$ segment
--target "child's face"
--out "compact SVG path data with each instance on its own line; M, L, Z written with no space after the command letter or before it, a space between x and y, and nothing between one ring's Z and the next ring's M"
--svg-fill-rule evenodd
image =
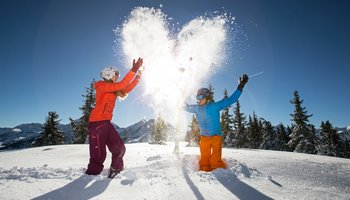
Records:
M206 104L207 101L206 98L204 98L200 100L197 100L197 103L202 106Z
M111 80L114 82L116 82L118 78L118 76L113 76Z

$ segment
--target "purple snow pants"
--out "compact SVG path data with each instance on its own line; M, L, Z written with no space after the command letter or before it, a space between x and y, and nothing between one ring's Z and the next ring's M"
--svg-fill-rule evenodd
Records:
M112 158L111 167L121 172L124 168L123 157L126 151L124 143L120 137L118 133L110 121L98 121L96 122L90 122L88 127L89 131L89 141L90 157L88 166L85 174L92 175L97 175L101 173L103 169L104 165L103 164L105 160L106 156L106 145L112 154Z

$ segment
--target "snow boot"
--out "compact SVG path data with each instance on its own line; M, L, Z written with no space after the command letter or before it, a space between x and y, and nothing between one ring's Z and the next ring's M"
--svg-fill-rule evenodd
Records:
M120 173L120 171L112 167L110 167L108 178L114 179L113 178Z

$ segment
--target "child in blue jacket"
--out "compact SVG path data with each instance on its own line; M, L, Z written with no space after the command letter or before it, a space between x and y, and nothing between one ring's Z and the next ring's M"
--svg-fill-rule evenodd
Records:
M186 105L185 110L196 115L197 120L199 125L201 138L200 139L200 153L199 170L208 172L216 169L217 168L225 168L225 165L221 158L222 154L222 132L220 124L220 111L236 102L240 96L246 83L248 82L249 77L245 74L239 78L239 84L236 91L228 98L222 100L217 102L213 102L210 98L211 95L209 89L205 88L199 89L196 96L198 105Z

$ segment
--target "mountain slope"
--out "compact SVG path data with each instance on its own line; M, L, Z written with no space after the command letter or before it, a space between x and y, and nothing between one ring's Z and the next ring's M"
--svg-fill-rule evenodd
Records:
M26 148L31 147L31 143L40 135L43 130L43 124L37 123L33 123L29 124L22 124L17 126L13 128L0 128L0 149L13 149ZM154 119L152 119L147 121L143 120L125 128L122 128L114 124L116 129L126 144L127 143L148 142L151 132L151 128L154 123ZM68 144L72 143L73 139L73 132L70 124L59 124L58 127L65 135L65 143ZM167 130L169 136L168 141L173 141L175 133L175 128L168 123L167 124Z
M131 143L148 142L151 136L151 129L154 125L155 120L153 119L146 121L147 120L142 120L139 122L126 128L121 131L120 130L120 134L125 143ZM168 141L172 141L174 140L174 136L176 132L175 128L168 123L166 123L167 128L168 140Z
M28 124L22 124L15 127L11 129L12 128L4 128L0 129L0 149L4 148L5 149L13 149L26 148L31 147L32 142L38 138L41 134L43 130L43 124L39 123L30 123ZM70 124L65 125L63 124L59 124L58 127L61 131L62 130L65 135L65 143L72 143L73 135L73 133Z

